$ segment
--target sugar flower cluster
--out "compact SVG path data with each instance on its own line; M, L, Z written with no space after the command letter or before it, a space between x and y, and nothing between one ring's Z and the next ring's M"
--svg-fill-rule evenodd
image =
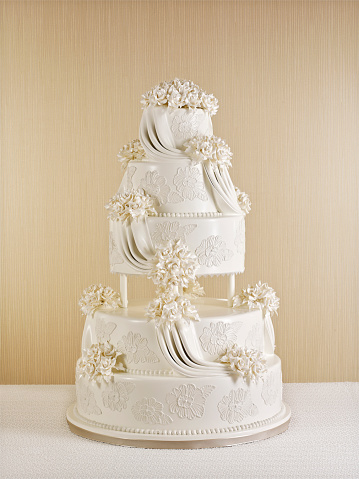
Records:
M232 166L231 161L233 154L225 141L218 137L212 135L212 136L197 135L190 139L184 143L185 151L192 161L195 164L206 161L210 161L222 167L227 167Z
M191 320L198 321L200 320L196 309L190 302L188 298L182 296L175 290L168 289L158 293L154 300L149 305L147 309L147 316L149 321L154 320L157 327L164 325L171 328L174 323L181 320L188 322Z
M251 202L249 198L248 194L245 193L240 191L241 190L237 187L235 187L235 190L237 197L238 202L240 207L244 214L244 215L248 214L251 210Z
M266 361L261 351L246 348L246 347L241 348L235 345L230 348L229 347L220 359L221 363L227 363L232 370L236 372L239 376L249 380L257 382L261 378L267 370L266 365Z
M171 108L200 108L205 110L212 116L216 114L218 110L218 101L213 94L208 94L192 81L182 80L175 78L174 80L167 82L162 82L147 92L142 96L141 103L144 109L150 105L167 105Z
M154 266L149 274L149 276L158 287L165 289L174 286L187 288L191 282L195 282L196 278L195 274L199 266L198 264L197 257L191 253L186 245L181 240L169 241L165 246L164 246L157 249L154 262L155 262Z
M76 374L78 378L86 376L93 381L100 381L102 378L105 382L109 382L112 378L115 371L125 371L121 356L123 354L107 341L106 343L93 344L90 348L85 351L82 356L77 362L76 369Z
M99 308L103 308L113 310L118 308L122 306L120 294L116 292L110 287L105 287L101 285L92 285L84 290L82 296L79 301L79 305L83 314L85 315L92 314Z
M178 321L182 319L188 322L190 320L199 321L199 317L195 307L190 303L190 298L194 298L204 294L203 290L196 279L196 272L199 266L196 256L191 253L186 245L180 240L170 241L165 245L157 250L154 261L154 265L149 276L157 286L156 298L149 305L147 311L147 316L149 320L154 320L157 327L164 325L170 328Z
M119 161L124 169L128 166L129 161L136 160L141 161L145 156L145 152L141 143L139 139L136 139L131 141L122 148L117 156Z
M105 208L109 211L108 218L114 221L120 221L124 222L132 218L137 221L141 218L151 215L156 215L157 213L154 206L154 199L139 190L133 190L122 194L117 194L111 198Z
M241 293L233 298L233 308L244 306L242 305L247 306L251 309L261 309L264 315L268 313L271 317L274 313L276 314L279 307L279 299L276 294L273 288L269 287L267 283L263 283L259 282L255 287L249 285L246 289L242 289Z

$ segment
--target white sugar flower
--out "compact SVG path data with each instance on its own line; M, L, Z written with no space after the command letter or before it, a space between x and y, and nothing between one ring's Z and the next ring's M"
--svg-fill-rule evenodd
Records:
M257 382L264 374L267 370L266 365L266 361L261 351L245 348L242 348L235 345L227 349L222 357L219 358L222 363L228 363L231 369L237 373L240 376L251 381Z
M192 81L182 80L175 78L174 80L167 82L163 82L153 88L144 94L141 99L141 103L144 109L150 105L167 105L171 108L201 108L208 112L211 116L217 113L218 109L218 101L212 94L208 94Z
M233 155L228 145L221 138L214 136L207 136L197 135L183 144L186 148L185 151L195 164L208 160L216 164L221 167L226 167L231 166L231 159Z
M104 309L114 310L122 306L121 296L110 287L105 287L101 285L92 285L83 291L82 296L79 301L79 305L83 314L85 315L92 314L99 308L106 308Z
M149 276L155 284L165 288L169 286L180 286L187 288L190 282L195 282L196 278L195 274L199 266L196 256L191 253L186 245L181 240L169 241L166 245L157 249L155 259L155 264Z
M157 215L156 211L154 207L154 199L138 190L132 190L132 191L121 194L122 195L117 194L111 198L105 208L109 210L108 218L114 221L120 220L123 222L132 218L136 220L151 215Z
M143 109L149 106L150 104L150 102L152 93L151 89L141 96L140 104L141 103Z
M145 152L141 143L139 139L135 139L127 144L122 148L117 156L123 168L125 169L130 161L136 160L138 161L142 160L145 156Z
M238 202L241 209L245 216L247 214L251 211L251 202L248 195L246 193L239 191L241 190L237 187L235 187L235 190L237 197Z
M260 281L255 287L249 285L246 289L242 289L241 293L233 298L233 308L244 306L248 306L250 310L251 309L261 309L264 315L268 314L273 315L273 313L277 314L277 311L279 307L279 299L276 295L275 291L266 283L262 284Z
M206 110L212 116L216 114L218 110L219 106L217 97L216 99L213 94L206 94L206 93L202 95L202 108Z
M190 282L188 287L184 288L183 292L184 296L190 299L194 299L205 295L205 293L204 289L197 280L193 282Z
M157 327L164 325L171 328L173 324L181 320L188 322L191 320L196 321L200 320L198 313L194 306L190 303L189 299L179 295L171 290L161 292L157 296L149 305L147 309L147 316L149 321L154 320Z
M195 88L188 92L187 97L187 103L188 108L199 108L201 107L202 99L202 95L201 91L197 88Z
M125 371L122 358L121 357L122 353L109 343L105 343L93 344L90 348L84 351L82 357L77 361L76 372L77 379L83 376L87 376L91 380L99 381L102 379L108 382L113 378L114 371Z
M167 103L167 97L169 85L168 86L167 82L163 82L158 85L152 90L152 94L150 97L150 103L156 105L162 105Z

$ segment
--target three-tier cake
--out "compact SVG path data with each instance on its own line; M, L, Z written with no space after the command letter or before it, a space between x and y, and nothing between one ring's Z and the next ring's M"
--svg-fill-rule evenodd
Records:
M211 117L218 111L218 100L191 82L177 79L159 84L142 97L143 112L138 139L124 146L118 155L125 172L119 189L106 206L110 223L110 269L120 275L119 293L101 285L92 285L84 291L79 305L86 316L82 342L82 355L76 366L77 402L69 408L67 418L72 431L82 436L116 444L162 448L189 448L222 446L262 439L282 432L289 426L290 408L282 402L281 360L274 354L274 334L271 317L277 312L279 300L271 287L260 282L235 293L235 275L244 272L245 236L245 216L251 210L248 196L233 185L229 172L233 155L225 141L213 135ZM147 275L156 285L156 296L146 301L142 299L127 304L127 275L135 283L137 275ZM226 299L205 298L198 276L228 276L228 293Z

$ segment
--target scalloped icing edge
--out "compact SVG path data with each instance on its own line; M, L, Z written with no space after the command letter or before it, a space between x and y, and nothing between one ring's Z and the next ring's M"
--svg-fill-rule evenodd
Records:
M163 430L151 429L129 428L125 428L118 426L114 426L108 425L95 421L84 418L79 412L76 405L75 409L78 415L87 423L91 425L105 429L129 433L142 434L152 434L157 436L164 435L162 436L174 435L193 436L197 435L225 433L232 432L237 432L245 430L258 428L274 422L283 412L284 406L282 402L281 410L276 414L270 418L248 424L222 428L203 429L191 430Z

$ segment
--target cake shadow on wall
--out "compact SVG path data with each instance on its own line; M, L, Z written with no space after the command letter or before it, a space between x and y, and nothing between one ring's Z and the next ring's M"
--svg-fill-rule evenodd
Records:
M120 274L120 292L101 285L92 285L84 291L79 303L86 318L82 342L82 355L76 365L76 403L68 408L67 419L71 430L81 436L113 444L153 448L199 448L231 445L268 438L287 430L291 410L282 400L281 360L274 354L275 344L272 316L278 312L279 300L271 287L261 282L235 293L235 275L244 272L245 240L245 217L251 206L248 196L233 185L229 172L233 155L225 141L213 135L212 117L218 111L218 100L191 82L177 79L158 85L142 96L143 113L138 138L124 146L118 156L125 173L119 189L106 206L110 223L109 247L111 272ZM150 301L135 301L129 305L127 297L127 275L145 275L156 284L156 296ZM226 275L228 279L227 299L206 298L198 277Z

